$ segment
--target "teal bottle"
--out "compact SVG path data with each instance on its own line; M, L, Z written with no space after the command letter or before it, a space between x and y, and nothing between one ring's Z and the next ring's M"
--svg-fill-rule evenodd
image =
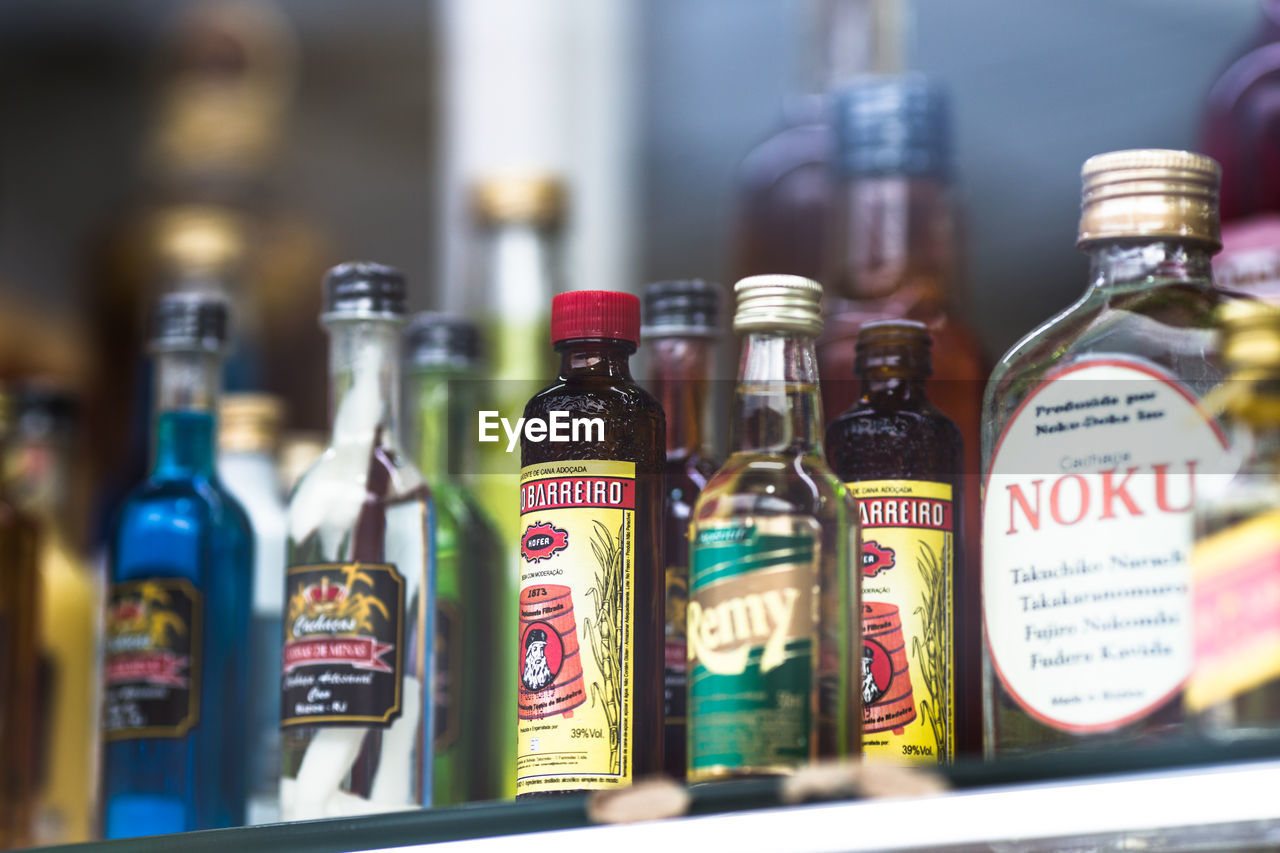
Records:
M242 509L218 481L215 468L215 416L227 326L228 305L216 296L185 293L163 296L154 315L151 349L155 362L156 414L153 462L148 478L131 493L120 511L109 543L109 585L105 626L103 719L103 835L111 839L242 825L246 798L245 743L253 553L250 525Z

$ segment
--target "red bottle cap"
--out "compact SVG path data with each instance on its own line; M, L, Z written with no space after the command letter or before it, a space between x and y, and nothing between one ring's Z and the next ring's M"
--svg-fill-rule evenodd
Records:
M630 293L597 290L561 293L553 298L551 321L551 340L553 344L570 339L607 339L624 340L638 345L640 340L640 300Z

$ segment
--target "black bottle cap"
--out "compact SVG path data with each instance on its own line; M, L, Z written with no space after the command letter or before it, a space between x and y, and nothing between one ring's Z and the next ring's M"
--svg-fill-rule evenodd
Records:
M228 340L229 307L225 297L211 293L177 292L162 295L156 304L152 316L150 342L152 351L199 350L216 353L223 349Z
M716 336L719 332L719 310L721 298L720 288L701 279L661 281L645 286L643 293L644 323L642 333L644 337L697 336Z
M476 365L480 358L480 332L475 324L460 316L436 312L422 312L414 315L405 333L405 357L409 364L418 367L445 367L468 368Z
M948 178L951 166L951 135L949 103L945 90L921 73L899 76L871 77L839 91L836 96L837 165L845 176L892 176Z
M407 291L406 279L402 272L392 267L369 261L351 261L332 267L325 276L325 295L326 315L342 315L354 317L401 317L406 313Z
M17 386L12 393L13 418L16 433L24 437L35 438L66 434L75 430L81 413L79 399L70 390L50 382L30 381Z

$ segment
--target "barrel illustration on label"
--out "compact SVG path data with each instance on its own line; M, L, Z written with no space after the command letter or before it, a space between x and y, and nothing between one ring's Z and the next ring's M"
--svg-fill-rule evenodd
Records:
M900 736L905 733L905 726L917 717L899 609L893 605L867 601L863 606L862 624L864 644L862 666L862 688L865 711L863 729L866 734L888 731Z
M521 592L519 598L517 795L616 787L631 781L632 753L635 463L587 460L526 466L522 472Z

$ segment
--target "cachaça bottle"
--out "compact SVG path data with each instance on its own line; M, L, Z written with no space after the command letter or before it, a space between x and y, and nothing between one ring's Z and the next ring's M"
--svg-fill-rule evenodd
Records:
M552 302L551 339L562 360L558 378L528 401L521 440L520 541L517 798L621 787L662 770L663 729L664 594L662 501L664 492L665 418L659 403L633 381L628 363L640 340L640 302L633 294L605 291L577 291L556 296Z
M482 177L473 187L472 204L474 236L472 281L467 312L479 323L486 342L480 400L485 410L518 414L527 402L556 372L555 354L545 345L552 298L564 289L561 254L567 195L562 180L551 174L513 174ZM519 540L522 528L513 507L519 506L519 461L503 441L477 444L474 470L465 477L503 542L508 589L516 590L521 569ZM514 795L516 734L508 716L497 747L505 760L505 794ZM499 648L510 649L516 645L517 603L514 595L501 602L507 613L495 629L494 641ZM491 701L509 709L516 704L516 684L508 677Z
M248 705L253 569L253 534L243 510L221 483L215 469L217 399L221 383L221 355L227 340L228 308L222 298L193 294L171 294L160 298L153 320L151 348L155 361L155 440L151 472L120 510L110 542L104 661L102 801L105 837L112 838L182 832L244 824L247 745L245 718L238 712Z
M1204 485L1226 472L1223 431L1199 402L1223 378L1216 359L1215 312L1230 295L1214 286L1210 257L1218 249L1217 164L1202 155L1182 151L1135 150L1093 156L1083 167L1084 190L1078 243L1091 259L1090 285L1081 299L1017 343L996 366L986 390L983 418L984 473L982 594L986 645L984 709L986 751L998 755L1145 742L1182 731L1184 720L1180 694L1191 665L1190 557L1193 503Z
M280 718L279 693L286 528L285 505L275 472L274 455L284 411L282 399L269 395L254 393L225 394L220 406L218 473L226 487L247 511L254 539L255 551L250 666L251 694L249 736L249 789L246 818L249 825L279 822Z
M511 691L509 647L498 644L495 634L514 593L508 581L503 542L461 476L471 469L469 451L474 445L475 391L479 390L480 336L476 326L463 318L424 312L414 317L406 333L405 358L408 380L409 446L431 489L436 509L436 572L434 796L435 806L506 797L506 768L512 756L499 748L506 741L500 730L510 728L511 708L499 699Z
M1280 730L1280 660L1276 641L1280 628L1280 308L1242 299L1223 307L1222 360L1230 375L1219 392L1232 432L1235 455L1244 463L1230 480L1200 498L1195 509L1196 541L1192 553L1192 594L1195 635L1194 658L1184 700L1200 731L1212 738L1228 740L1273 735Z
M400 271L367 261L339 264L326 275L324 326L329 330L333 427L329 447L297 484L289 502L281 699L282 757L281 810L284 821L411 809L430 804L434 588L434 507L427 484L400 447L398 435L401 335L405 319L406 283Z
M15 389L11 464L13 501L40 524L39 656L40 660L37 719L38 781L35 840L39 845L88 841L96 835L95 816L99 686L98 657L102 591L100 577L91 569L79 545L82 534L72 500L73 451L80 436L78 397L65 388L41 382L24 384Z
M0 849L32 845L36 787L37 752L36 719L41 606L39 553L40 529L36 519L17 508L9 496L7 484L0 477L0 564L5 566L5 583L0 586L0 684L0 745L5 759L0 764ZM12 417L12 396L0 388L0 448L8 443Z
M734 331L745 338L733 408L731 454L698 498L689 530L691 546L688 616L688 780L697 782L742 775L783 773L820 758L856 755L860 749L861 695L852 676L860 655L860 585L856 567L859 536L855 502L825 461L821 433L823 421L813 340L821 332L821 285L793 275L749 277L737 283Z
M864 79L836 94L835 200L831 211L827 261L824 333L817 345L825 410L834 415L854 405L859 393L854 371L858 331L864 323L879 319L905 318L925 323L932 337L934 371L925 387L933 403L958 425L965 440L965 466L960 484L963 523L969 526L961 543L969 549L965 563L978 566L980 413L987 366L976 335L958 316L958 220L951 182L952 163L950 106L945 90L923 74Z
M868 757L937 764L953 761L957 753L980 751L980 685L981 681L980 612L976 586L963 569L961 482L963 453L959 428L929 401L925 385L931 371L929 330L923 324L902 319L864 323L858 337L856 372L862 385L858 403L828 424L826 446L830 464L858 502L861 531L862 621L861 688L863 704L862 749Z
M656 282L644 291L644 338L648 343L650 390L661 404L667 418L664 529L666 607L664 681L664 767L666 775L681 780L686 772L687 617L689 545L687 535L695 501L717 467L707 454L704 426L709 387L708 377L719 332L720 288L702 280Z

